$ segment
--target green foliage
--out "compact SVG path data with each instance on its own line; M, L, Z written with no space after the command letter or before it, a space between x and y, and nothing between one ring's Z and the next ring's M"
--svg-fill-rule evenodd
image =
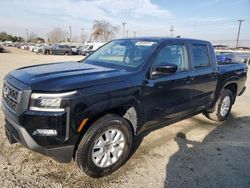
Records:
M13 36L9 34L8 34L5 32L1 32L0 35L0 41L6 41L19 42L23 42L24 41L23 37Z
M40 37L37 37L33 39L32 42L37 43L44 43L46 41L44 39Z

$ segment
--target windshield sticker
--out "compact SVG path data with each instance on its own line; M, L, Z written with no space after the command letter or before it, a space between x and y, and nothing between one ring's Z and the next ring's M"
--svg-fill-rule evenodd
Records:
M140 46L151 46L155 44L155 42L143 41L139 41L138 43L137 41L135 45Z

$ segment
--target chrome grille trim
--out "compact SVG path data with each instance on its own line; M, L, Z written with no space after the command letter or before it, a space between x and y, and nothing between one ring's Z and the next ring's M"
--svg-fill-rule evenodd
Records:
M2 94L3 101L7 106L8 108L16 113L18 108L18 103L20 102L21 98L21 91L11 85L6 82L4 82Z

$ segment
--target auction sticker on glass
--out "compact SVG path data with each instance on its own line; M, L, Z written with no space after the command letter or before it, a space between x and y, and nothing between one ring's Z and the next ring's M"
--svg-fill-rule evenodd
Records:
M138 41L138 43L137 41L135 45L140 46L151 46L155 44L155 42L145 41Z

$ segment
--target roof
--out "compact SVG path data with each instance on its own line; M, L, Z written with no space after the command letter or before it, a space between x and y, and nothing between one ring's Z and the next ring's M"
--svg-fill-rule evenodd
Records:
M136 37L134 38L122 38L120 39L136 40L134 39L138 40L153 41L161 42L166 41L177 41L175 42L179 41L192 42L204 42L206 43L210 41L201 40L197 39L186 38L174 37Z

